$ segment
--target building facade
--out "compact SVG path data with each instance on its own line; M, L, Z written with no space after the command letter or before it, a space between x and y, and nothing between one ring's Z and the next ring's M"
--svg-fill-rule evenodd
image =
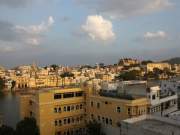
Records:
M80 88L64 88L62 89L61 89L42 90L33 94L29 94L21 95L20 98L20 112L21 118L28 117L34 117L37 121L38 127L39 125L41 135L70 135L77 134L82 135L86 131L84 130L85 124L85 108L84 91Z

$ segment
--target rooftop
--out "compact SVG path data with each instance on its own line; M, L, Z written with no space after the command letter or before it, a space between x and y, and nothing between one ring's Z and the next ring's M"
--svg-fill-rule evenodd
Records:
M157 133L164 135L171 135L172 133L177 134L179 134L180 132L180 122L167 118L154 116L149 115L145 115L143 116L142 116L135 118L124 120L123 122L127 123L133 126L134 125L136 129L137 127L141 129L142 132L146 131L150 132Z

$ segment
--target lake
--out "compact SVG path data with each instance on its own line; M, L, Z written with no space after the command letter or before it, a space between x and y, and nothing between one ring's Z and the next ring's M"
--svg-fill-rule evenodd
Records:
M0 97L0 113L3 117L3 124L10 126L15 128L16 124L20 119L19 110L19 98L18 94L9 93L5 93L4 95Z

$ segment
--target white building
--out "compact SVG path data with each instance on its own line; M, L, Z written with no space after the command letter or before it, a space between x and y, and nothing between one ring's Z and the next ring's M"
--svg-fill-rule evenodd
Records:
M163 115L167 115L169 113L177 110L177 92L175 92L171 90L168 89L167 91L162 90L159 86L154 86L156 87L151 87L147 89L147 98L149 99L150 103L150 110L149 110L151 114Z

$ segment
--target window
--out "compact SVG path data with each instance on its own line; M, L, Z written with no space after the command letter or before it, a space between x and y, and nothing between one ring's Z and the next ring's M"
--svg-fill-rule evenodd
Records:
M101 120L99 115L98 117L98 121L100 121Z
M61 99L61 94L60 93L56 93L55 95L54 93L54 99Z
M91 107L93 107L93 102L91 100Z
M131 112L131 109L129 107L128 109L128 113L130 116Z
M58 110L59 114L61 111L61 107L59 107Z
M78 92L75 93L76 97L80 97L84 94L83 93L82 91Z
M70 93L63 93L63 98L69 98L74 97L74 93L72 92L68 92Z
M66 112L66 106L64 106L64 112Z
M111 126L112 124L112 119L109 119L109 122Z
M94 115L92 113L91 115L91 119L94 119Z
M30 105L34 104L33 103L30 99L29 104Z
M70 106L67 106L67 111L70 111Z
M67 122L66 118L65 120L64 118L64 124L68 123Z
M80 121L84 120L83 119L83 116L80 116Z
M81 105L80 103L80 109L84 108L83 107L82 103Z
M74 122L74 118L72 116L71 120L73 124Z
M72 110L74 110L74 106L72 104L71 109Z
M102 119L103 123L105 123L105 118L103 116Z
M68 124L70 124L70 118L68 118Z
M108 118L106 118L106 124L110 123L109 122Z
M79 117L77 117L76 120L77 123L79 123Z
M33 115L33 112L31 110L30 112L30 117L34 116Z
M156 98L156 96L154 95L152 95L152 100L155 100Z
M54 108L54 112L57 113L58 112L57 108Z
M76 105L76 110L79 110L79 105Z
M60 119L59 121L59 126L63 125L62 124L62 121Z
M97 108L100 108L100 103L97 103Z
M58 124L57 120L55 120L55 126L59 125Z
M120 113L121 111L120 107L117 107L117 112Z

